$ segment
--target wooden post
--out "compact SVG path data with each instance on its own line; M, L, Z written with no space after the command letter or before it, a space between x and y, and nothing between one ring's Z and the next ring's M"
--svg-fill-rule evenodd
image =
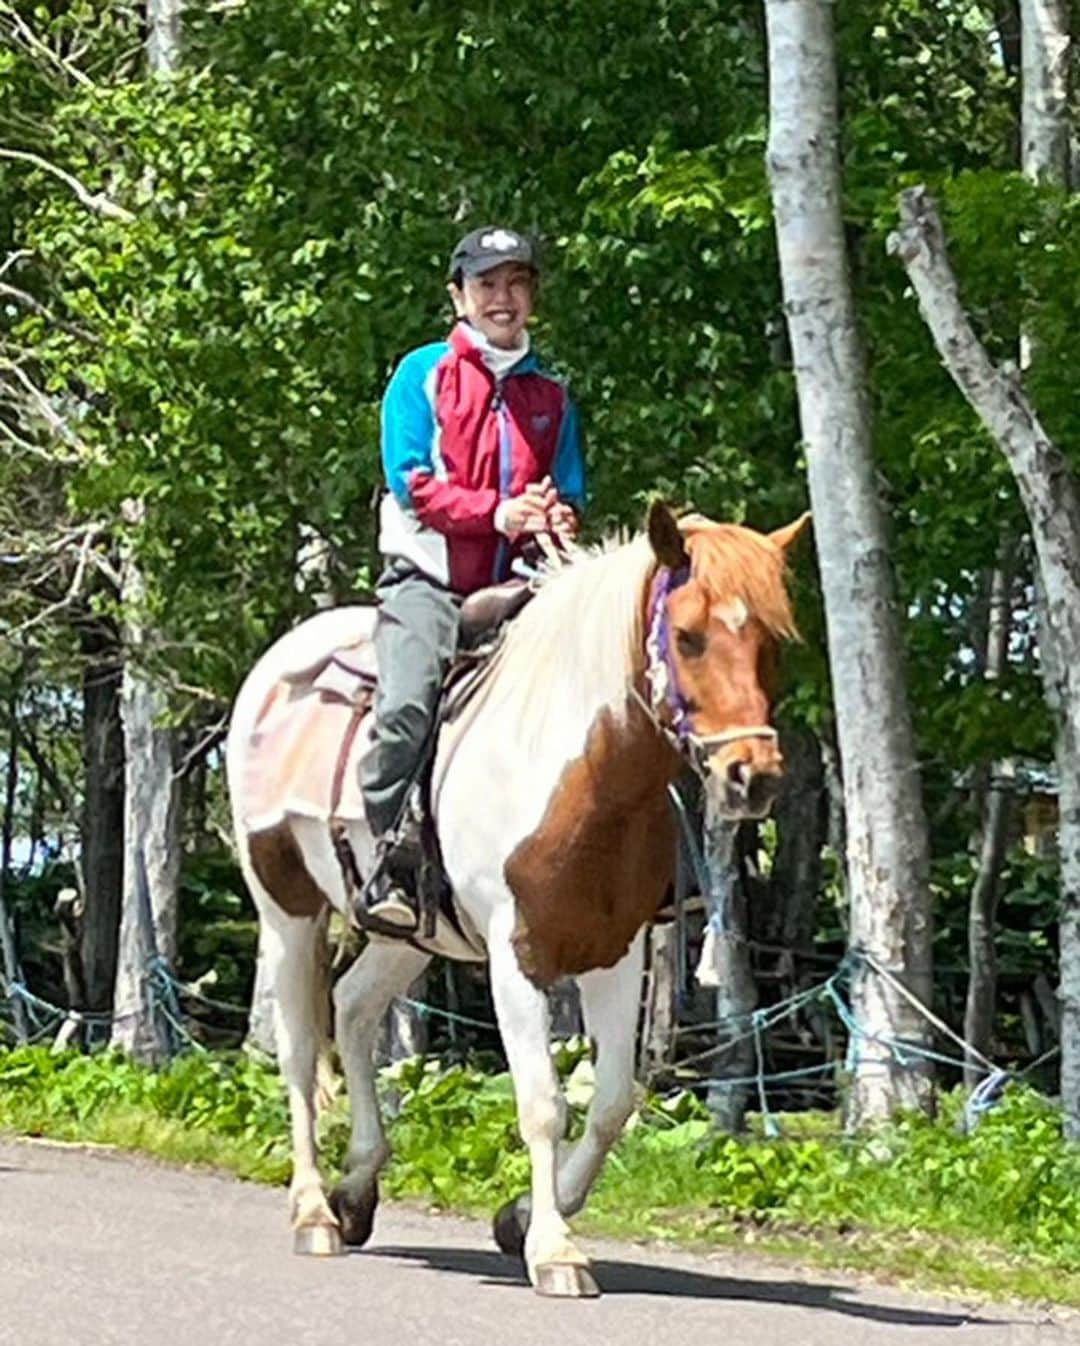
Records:
M677 1022L676 1015L676 995L678 944L678 930L674 921L651 926L648 938L649 957L646 983L644 1016L640 1050L640 1070L646 1084L663 1072L674 1058Z

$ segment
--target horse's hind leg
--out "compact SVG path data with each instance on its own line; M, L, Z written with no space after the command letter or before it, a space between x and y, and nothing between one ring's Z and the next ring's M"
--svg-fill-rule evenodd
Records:
M326 918L288 916L267 899L260 903L263 947L274 997L275 1028L280 1070L286 1085L291 1125L293 1172L289 1190L290 1212L296 1253L330 1256L343 1251L339 1227L324 1194L318 1170L315 1134L315 1086L318 1055L324 1032L324 1015L318 1000L326 991L321 962Z
M390 1149L383 1130L376 1090L374 1049L380 1021L395 995L405 991L430 962L430 956L404 943L378 940L371 942L335 987L335 1034L346 1078L353 1122L343 1178L331 1193L330 1202L346 1243L360 1247L370 1235L378 1198L377 1175L389 1157Z

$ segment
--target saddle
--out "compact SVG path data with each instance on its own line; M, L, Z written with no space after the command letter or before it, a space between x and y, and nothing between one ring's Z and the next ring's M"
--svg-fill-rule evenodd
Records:
M246 760L247 825L253 831L275 826L290 814L316 818L326 823L348 890L360 891L364 882L349 840L349 825L366 819L358 769L366 741L363 731L375 697L377 676L372 639L374 625L372 609L353 609L358 618L344 640L339 629L330 648L304 651L271 688L256 720ZM430 774L439 727L458 713L480 681L510 621L528 602L534 590L524 581L511 581L475 592L461 604L460 653L448 670L429 741L431 747L418 770L414 788L419 802L425 853L418 884L425 934L433 934L436 911L442 909L453 920L429 798ZM284 793L279 787L283 775L288 784Z

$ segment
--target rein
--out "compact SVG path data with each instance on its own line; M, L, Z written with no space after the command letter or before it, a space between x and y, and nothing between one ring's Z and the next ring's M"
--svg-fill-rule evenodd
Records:
M778 739L777 730L767 725L738 726L709 735L698 735L693 731L689 705L680 687L671 647L671 634L666 602L669 595L689 580L689 570L685 567L675 570L660 566L651 585L648 612L648 627L645 644L647 658L645 675L650 694L648 703L635 687L631 687L632 693L659 732L691 766L703 780L707 772L705 761L716 748L748 738Z

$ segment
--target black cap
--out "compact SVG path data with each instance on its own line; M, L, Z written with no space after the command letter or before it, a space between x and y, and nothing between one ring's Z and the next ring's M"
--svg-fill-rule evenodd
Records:
M451 256L449 272L451 278L477 276L507 262L521 263L535 271L539 270L537 250L531 239L516 231L492 224L472 231L460 239Z

